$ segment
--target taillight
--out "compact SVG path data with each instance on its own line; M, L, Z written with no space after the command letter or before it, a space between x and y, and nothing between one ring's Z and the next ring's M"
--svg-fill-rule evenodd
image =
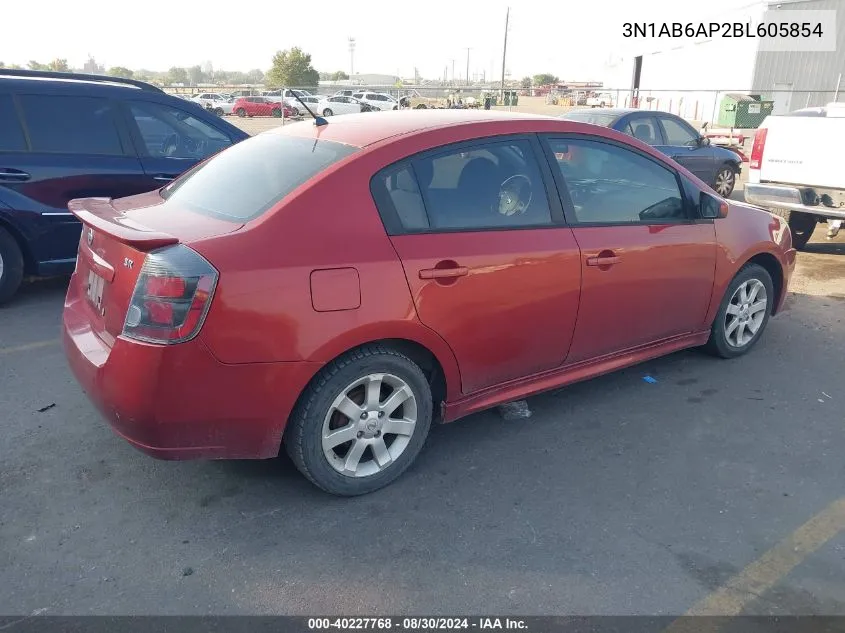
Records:
M123 336L147 342L172 344L185 342L195 337L199 331L207 314L218 279L218 272L200 255L186 246L180 244L155 251L147 255L138 278L126 316L123 331Z
M761 167L767 134L767 128L758 128L755 133L750 160L750 169L760 169Z

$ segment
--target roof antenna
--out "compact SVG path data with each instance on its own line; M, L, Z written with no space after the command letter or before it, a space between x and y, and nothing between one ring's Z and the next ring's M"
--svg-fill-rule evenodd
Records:
M315 121L315 126L320 127L328 124L328 121L324 118L316 115L302 100L294 89L291 89L291 93L297 100L314 119Z

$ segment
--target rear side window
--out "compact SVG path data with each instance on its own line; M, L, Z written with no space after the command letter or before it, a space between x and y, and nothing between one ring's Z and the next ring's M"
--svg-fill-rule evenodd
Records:
M16 111L11 96L7 94L0 94L0 151L26 151L26 143L23 131Z
M572 111L562 116L562 119L608 127L611 126L618 116L614 114L606 114L594 113L588 110L582 111Z
M300 185L330 166L355 152L358 148L334 142L284 136L270 133L259 135L237 144L189 172L162 191L162 196L200 213L235 221L244 222L260 216Z
M645 143L653 146L662 144L662 136L658 127L655 119L651 117L639 117L629 121L625 126L624 131L627 134Z
M107 99L83 96L47 95L19 95L33 151L79 154L106 155L123 155L123 149L115 122L113 110L110 103Z
M506 229L527 226L551 225L551 214L544 183L530 144L526 141L516 140L468 147L418 159L413 162L413 168L425 200L425 205L432 230L468 230L490 228ZM404 211L398 210L401 218Z

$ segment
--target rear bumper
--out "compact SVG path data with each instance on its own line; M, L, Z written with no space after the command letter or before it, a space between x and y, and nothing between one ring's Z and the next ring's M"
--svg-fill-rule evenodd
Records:
M845 219L845 206L838 207L819 205L805 205L808 193L815 199L815 193L806 188L789 185L764 184L760 183L754 184L748 182L745 186L745 198L748 203L767 208L778 208L802 212L828 218Z
M298 395L321 365L307 362L228 365L218 362L199 339L184 344L168 346L151 345L118 337L110 347L92 329L87 311L76 289L78 284L74 277L71 282L63 313L62 337L65 354L75 377L89 398L117 434L141 451L158 459L176 460L195 459L241 459L268 458L277 456L285 424Z

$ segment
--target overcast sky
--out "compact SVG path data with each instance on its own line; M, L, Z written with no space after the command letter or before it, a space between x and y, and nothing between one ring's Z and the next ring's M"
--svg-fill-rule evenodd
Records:
M101 64L156 70L211 62L216 69L237 70L268 69L274 51L297 45L312 54L313 65L320 71L350 70L349 37L356 37L355 72L412 75L416 66L423 77L443 77L444 70L464 78L469 50L470 73L500 76L506 7L511 7L507 65L513 78L547 71L569 80L599 79L606 66L638 44L621 37L623 22L706 22L728 17L731 9L751 5L755 0L468 0L332 0L296 2L198 2L194 0L172 0L166 3L128 3L112 0L40 0L36 2L3 2L3 37L0 41L0 62L26 64L31 58L45 63L56 57L67 58L71 67L81 67L90 53Z

